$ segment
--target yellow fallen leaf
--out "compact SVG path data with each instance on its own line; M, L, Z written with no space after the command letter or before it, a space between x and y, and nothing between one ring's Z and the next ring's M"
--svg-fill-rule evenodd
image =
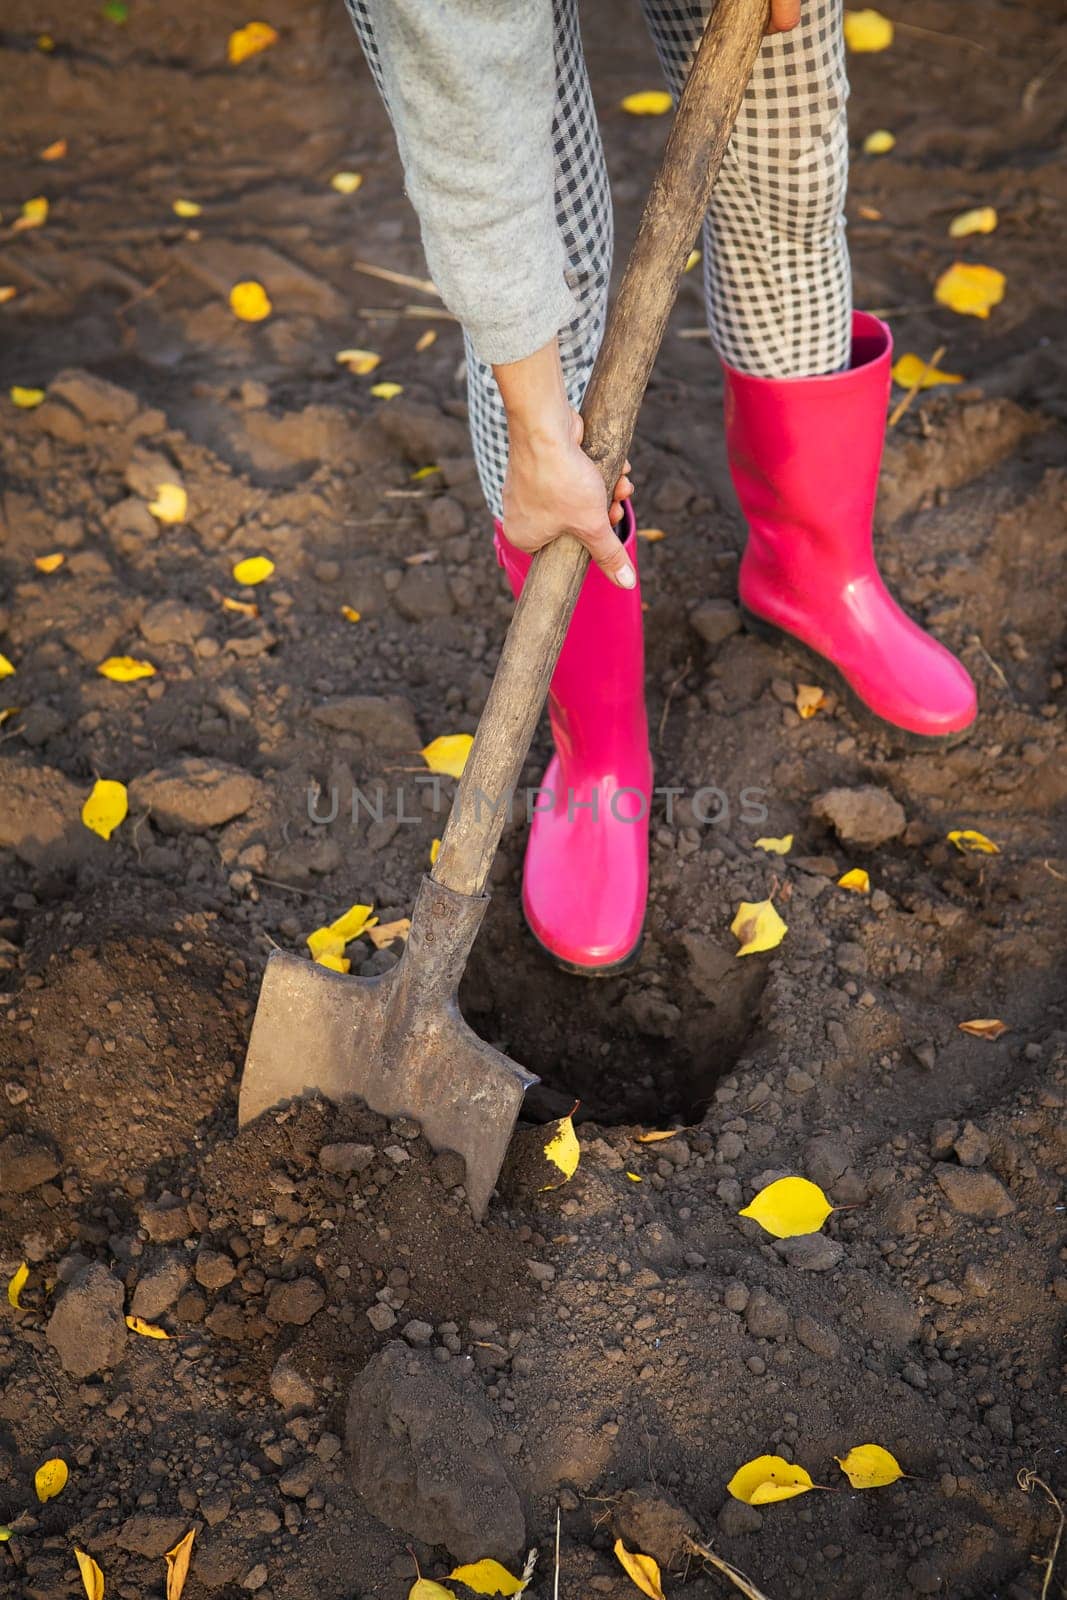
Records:
M628 95L620 102L621 109L630 114L642 116L653 115L662 115L672 109L672 98L669 92L658 90L636 92Z
M934 296L937 302L962 315L971 315L984 319L988 318L991 308L1003 302L1006 285L1005 275L997 269L982 265L956 262L942 274L935 285Z
M13 285L0 285L0 305L8 303L15 298L18 292L17 287Z
M437 465L431 464L418 469L410 474L410 481L416 482L421 481L441 471Z
M865 220L874 221L879 221L883 220L883 215L882 211L875 207L861 204L857 207L859 216Z
M989 838L977 830L964 829L966 830L950 830L946 838L955 845L957 849L964 853L984 853L993 854L1000 853L1000 848Z
M349 971L350 963L344 957L345 947L362 933L377 925L378 919L372 916L373 909L371 905L355 904L330 924L316 929L307 937L306 942L313 959L318 963L339 971Z
M781 837L773 837L765 836L758 839L754 842L754 847L761 849L770 854L785 855L792 849L795 836L791 833Z
M403 392L403 386L395 382L389 381L383 381L371 386L370 392L372 396L386 401L395 397Z
M622 1539L618 1537L614 1546L614 1552L618 1560L639 1590L651 1600L665 1600L661 1584L659 1564L652 1557L627 1550Z
M819 686L801 684L797 686L795 702L796 709L802 719L811 719L825 704L825 691Z
M128 810L127 790L124 784L115 780L98 779L83 806L81 816L83 825L104 839L109 840L115 829L125 820Z
M157 499L148 503L148 510L157 520L166 524L176 524L184 522L187 511L187 493L181 485L169 482L156 485Z
M0 1526L0 1542L6 1542L10 1540L14 1532L13 1528L6 1526Z
M50 144L40 151L40 159L47 161L53 161L65 158L68 153L68 141L63 137Z
M34 1482L36 1495L40 1503L45 1503L60 1494L68 1481L69 1474L67 1464L60 1458L51 1458L36 1470Z
M199 203L183 198L178 198L173 202L172 207L173 213L182 218L191 218L201 215L202 207Z
M244 559L236 563L232 569L233 580L244 586L255 586L269 578L275 570L275 564L271 559L264 556L257 556Z
M999 1019L984 1018L965 1021L958 1023L958 1029L971 1036L992 1040L996 1040L1009 1030L1008 1025Z
M959 238L977 234L989 234L996 230L999 220L997 211L992 205L965 211L954 217L949 224L948 233L952 238Z
M28 1263L23 1262L10 1279L7 1286L7 1299L12 1308L17 1310L22 1309L19 1297L28 1279L29 1273Z
M271 25L261 21L254 21L232 32L228 41L228 60L231 65L236 65L274 45L278 41L279 35Z
M164 1554L167 1566L165 1600L180 1600L189 1569L192 1546L196 1531L195 1526L170 1550Z
M624 1175L631 1181L638 1184L644 1180L637 1174L629 1170L627 1170Z
M350 195L354 193L362 186L363 180L362 174L352 171L339 171L330 178L330 186L336 191L344 195Z
M172 1337L160 1326L149 1322L139 1316L125 1315L125 1321L127 1326L132 1332L145 1337L158 1340L168 1340Z
M400 918L388 923L370 926L366 929L369 939L376 949L384 948L397 939L406 940L410 930L411 922L410 918Z
M40 405L45 398L45 390L38 388L15 385L9 391L10 397L14 405L21 409L32 409Z
M329 928L334 935L343 939L346 943L355 939L368 925L372 916L373 907L369 905L355 904L332 923Z
M313 959L319 963L326 957L341 958L347 941L326 925L313 930L307 937L305 941Z
M688 256L683 271L688 272L694 268L702 259L702 251L698 249L693 249Z
M64 563L66 559L64 552L56 552L48 555L34 558L34 565L37 570L47 575L59 569Z
M343 365L351 372L357 375L366 375L374 371L380 363L382 357L375 352L361 349L346 349L338 352L335 358L336 362Z
M47 219L49 212L49 201L44 197L38 196L24 202L19 215L12 225L12 232L19 232L37 228L43 226Z
M421 754L431 772L450 776L458 779L462 774L473 743L473 736L468 734L439 736L421 750Z
M738 1215L756 1220L765 1231L777 1238L787 1238L819 1232L833 1208L820 1187L809 1180L794 1176L779 1179L764 1187Z
M573 1177L580 1161L580 1146L575 1132L571 1114L545 1126L543 1132L549 1135L543 1147L545 1158L563 1174L560 1180L544 1186L546 1190L558 1187Z
M7 721L11 716L15 715L20 708L18 707L4 707L0 709L0 725Z
M240 320L251 322L262 321L271 314L273 306L263 285L254 280L243 280L234 285L230 292L229 301L231 309Z
M442 842L440 838L435 838L431 844L429 856L430 865L432 866L436 863L440 850Z
M351 960L332 949L325 952L316 958L316 963L334 971L344 974L349 973L351 968Z
M409 1591L408 1600L455 1600L454 1592L431 1580L419 1577Z
M490 1558L485 1558L477 1562L459 1566L449 1573L449 1578L457 1580L476 1593L485 1596L519 1596L526 1586L522 1579L515 1577L498 1562Z
M878 155L889 153L895 146L896 141L895 136L891 131L883 129L873 131L864 138L862 147L865 154Z
M16 671L15 667L7 657L0 653L0 679L13 675Z
M741 943L736 953L738 957L772 950L781 943L787 931L787 925L780 916L770 899L756 903L742 902L730 926L730 930Z
M834 1457L854 1489L869 1489L889 1485L905 1475L893 1455L878 1444L864 1444L850 1449L844 1458Z
M102 1570L94 1559L86 1553L75 1547L75 1554L86 1595L88 1600L105 1600L105 1585Z
M353 607L344 604L341 608L341 613L345 620L351 623L358 623L361 619L361 613Z
M112 681L119 682L132 682L155 675L156 669L152 664L144 660L126 656L108 658L98 666L97 672Z
M854 53L867 53L885 50L892 45L894 37L894 26L892 21L874 9L867 8L854 11L846 10L844 14L844 31L847 48Z
M635 1142L642 1143L655 1143L673 1138L681 1130L674 1129L670 1130L651 1130L634 1135Z
M925 389L940 385L962 383L963 376L946 372L927 362L914 353L903 353L892 366L892 379L898 386L908 389L916 388Z
M839 887L855 892L865 894L870 891L870 880L869 875L865 869L853 868L844 873L837 881Z
M405 563L410 566L419 566L433 562L438 559L438 552L432 549L418 552L408 555L403 558Z
M751 1460L740 1467L727 1485L728 1492L736 1499L751 1505L762 1505L794 1497L807 1492L816 1487L806 1470L776 1455L764 1455Z
M230 612L253 618L259 616L259 607L255 603L243 601L225 595L221 602L222 608Z
M667 537L666 531L660 528L651 527L649 528L640 528L636 531L638 537L650 543L658 542Z
M431 328L424 331L417 340L414 347L416 353L421 353L428 349L436 342L437 336L437 331Z

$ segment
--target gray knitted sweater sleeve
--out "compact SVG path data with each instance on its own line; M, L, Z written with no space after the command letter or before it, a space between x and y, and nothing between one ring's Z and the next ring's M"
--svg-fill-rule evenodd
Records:
M366 0L380 59L386 97L405 174L407 191L418 215L428 267L445 304L461 320L480 359L493 364L518 360L545 345L576 313L576 303L564 279L565 256L555 218L552 126L555 96L552 0Z

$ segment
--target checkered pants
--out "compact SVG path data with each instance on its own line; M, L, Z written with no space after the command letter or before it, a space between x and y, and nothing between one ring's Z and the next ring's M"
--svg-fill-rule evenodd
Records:
M799 28L764 40L715 189L703 230L703 273L709 332L722 358L741 371L773 379L838 371L849 365L852 289L843 215L848 159L842 0L804 0ZM557 99L554 122L557 221L567 257L566 279L579 310L558 336L569 401L579 409L604 329L613 245L612 209L604 156L580 36L576 0L554 0ZM470 426L481 483L490 509L499 518L508 448L506 416L492 372L466 340ZM671 94L678 96L715 0L640 0ZM380 92L382 83L372 25L362 0L344 0Z

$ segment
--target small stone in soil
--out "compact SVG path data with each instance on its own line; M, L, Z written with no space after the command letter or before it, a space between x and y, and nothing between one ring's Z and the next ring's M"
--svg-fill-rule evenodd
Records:
M516 1559L525 1546L525 1525L521 1506L495 1442L493 1426L480 1393L480 1382L453 1376L453 1364L439 1365L429 1351L417 1351L400 1341L393 1341L371 1359L350 1388L346 1421L346 1444L352 1464L352 1482L373 1514L410 1537L443 1546L461 1563L490 1555L504 1562Z
M236 1268L230 1257L223 1252L208 1250L201 1250L196 1259L195 1274L197 1282L210 1291L216 1291L228 1285L236 1275Z
M48 1146L21 1133L11 1133L0 1144L0 1194L22 1194L52 1179L60 1170L60 1162Z
M316 1391L312 1382L295 1368L285 1355L278 1359L271 1373L270 1388L275 1401L285 1410L290 1411L311 1409L315 1405Z
M1002 1184L989 1172L943 1164L936 1169L937 1181L953 1208L963 1214L987 1220L994 1220L1015 1212L1015 1203Z
M781 1340L787 1337L789 1330L789 1316L785 1307L764 1289L758 1288L750 1293L744 1312L746 1324L753 1337Z
M953 1148L958 1159L963 1166L975 1168L981 1167L988 1158L991 1149L989 1137L972 1122L968 1121L964 1125L961 1133L954 1143Z
M128 1340L123 1311L125 1293L122 1283L101 1264L93 1263L73 1276L49 1320L46 1332L49 1343L56 1349L64 1369L74 1377L82 1378L117 1365L123 1355Z
M816 819L832 825L842 843L860 848L872 849L902 835L908 822L902 806L888 790L874 785L864 785L854 789L840 788L831 789L816 798L812 805L812 813Z
M152 1322L171 1308L179 1298L189 1279L188 1268L178 1255L167 1254L139 1279L134 1290L130 1306L131 1314Z
M267 1315L272 1321L303 1326L312 1319L325 1303L325 1292L316 1279L305 1276L292 1281L276 1283L270 1294L267 1305Z
M774 1248L788 1264L796 1269L817 1272L827 1271L838 1265L845 1253L843 1245L838 1241L822 1234L808 1234L775 1241Z

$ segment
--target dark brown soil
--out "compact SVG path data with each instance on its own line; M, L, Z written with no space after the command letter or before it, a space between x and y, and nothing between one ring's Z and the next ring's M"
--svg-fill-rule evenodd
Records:
M617 1530L662 1549L668 1593L722 1596L724 1582L681 1558L662 1494L772 1596L1036 1598L1056 1518L1015 1480L1028 1467L1063 1495L1065 919L1063 564L1066 549L1063 9L1044 0L915 0L889 54L853 59L853 136L893 128L892 156L856 159L850 199L858 304L888 313L901 350L934 351L968 382L914 403L890 435L878 517L883 567L908 606L962 654L981 687L978 729L948 753L894 750L837 703L802 722L792 700L811 670L737 630L709 645L693 608L732 596L741 532L723 461L717 378L693 277L685 281L633 448L641 521L668 536L641 547L658 783L723 791L721 824L700 825L685 797L656 817L648 939L633 973L590 987L544 966L520 921L521 824L508 830L462 1001L475 1028L544 1076L531 1110L546 1118L582 1099L579 1174L558 1192L496 1200L484 1227L472 1224L453 1165L427 1150L415 1127L311 1103L236 1134L236 1087L264 958L361 900L387 921L406 914L444 817L417 776L419 743L475 727L509 613L467 444L457 327L399 313L428 297L359 274L354 259L425 275L389 132L339 5L290 4L276 49L230 70L224 42L245 16L214 3L63 15L11 0L0 37L8 148L0 210L7 225L30 195L50 198L48 225L1 240L3 442L0 648L15 663L0 740L0 978L3 988L0 1268L30 1279L0 1328L0 1522L0 1589L33 1600L80 1594L73 1545L92 1551L120 1600L161 1592L164 1550L197 1526L187 1598L406 1596L414 1548L427 1575L470 1539L515 1559L486 1482L514 1487L547 1596L557 1504L562 1508L562 1596L636 1594L610 1551ZM618 112L620 96L657 80L635 9L597 4L584 17L626 249L666 126ZM736 1214L765 1180L791 1171L815 1179L841 1208L798 1256ZM906 811L906 831L878 849L851 849L812 817L817 795L867 784L889 789ZM794 1457L832 1489L753 1512L724 1492L737 1465L765 1451ZM1001 267L1008 296L986 324L935 308L930 285L956 255ZM352 1488L345 1439L348 1390L370 1359L374 1406L354 1404L349 1430L395 1425L379 1483ZM728 927L738 903L774 892L790 931L774 954L737 961ZM105 846L78 821L94 776L139 780L130 817ZM849 1492L832 1457L870 1440L894 1451L909 1477L881 1491ZM404 395L383 404L333 359L347 346L376 349ZM189 491L187 522L161 529L143 507L161 467ZM243 276L266 282L276 311L256 327L234 320L225 294ZM155 770L204 761L181 826L169 819ZM995 204L999 231L956 245L945 232L954 212ZM154 678L114 685L93 670L109 653L150 658ZM89 1309L62 1356L47 1331L65 1292ZM63 1495L39 1506L32 1474L52 1454L72 1469ZM166 1328L168 1342L123 1333L107 1293ZM278 564L269 584L239 592L233 561L263 552ZM944 837L959 826L983 830L1002 853L962 856ZM352 790L381 786L384 816L350 823ZM404 1481L404 1429L424 1433L424 1477ZM958 1031L972 1017L1001 1017L1010 1030L994 1042ZM13 383L50 390L43 406L18 412L5 397ZM756 836L792 832L797 845L783 860L752 849ZM836 887L851 865L871 872L869 898ZM328 187L339 168L364 174L351 199ZM638 1126L680 1129L667 1144L635 1143ZM398 953L366 948L355 965L383 971ZM449 1452L441 1418L480 1443ZM179 195L204 205L193 223L171 213ZM259 605L254 618L221 607L233 594ZM426 1536L438 1495L450 1533ZM38 152L65 136L70 154L50 164Z

